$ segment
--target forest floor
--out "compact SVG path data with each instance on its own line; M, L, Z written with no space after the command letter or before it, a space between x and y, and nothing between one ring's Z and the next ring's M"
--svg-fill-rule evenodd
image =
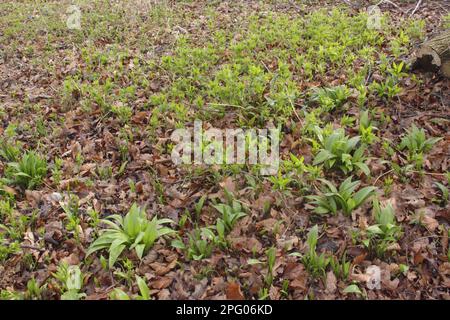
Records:
M366 11L371 1L80 1L72 8L69 1L1 1L0 11L0 299L450 299L449 221L450 217L450 99L449 80L438 73L418 73L409 69L410 54L423 40L450 27L447 1L423 1L415 11L416 1L387 1L379 4L381 14ZM276 175L261 175L261 166L248 164L174 165L171 156L174 146L171 136L175 129L193 127L195 119L203 121L203 128L280 128L280 163Z

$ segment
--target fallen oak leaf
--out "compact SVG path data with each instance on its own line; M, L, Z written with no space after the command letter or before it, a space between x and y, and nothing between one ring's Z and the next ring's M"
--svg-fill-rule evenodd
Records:
M167 265L157 262L152 263L151 262L150 267L155 270L155 273L159 276L165 275L166 274L176 266L177 262L177 260L176 259Z
M226 296L228 300L245 300L245 298L241 291L240 286L239 284L235 282L232 282L228 284L226 291Z
M434 232L439 225L438 221L432 217L428 215L425 215L422 220L422 222L429 232Z
M170 286L173 280L173 278L171 277L161 277L160 279L153 281L150 284L152 288L162 290L160 289L164 289Z

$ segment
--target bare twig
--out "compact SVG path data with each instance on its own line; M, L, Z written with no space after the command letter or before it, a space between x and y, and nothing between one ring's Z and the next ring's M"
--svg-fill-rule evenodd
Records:
M25 244L21 245L21 248L24 249L29 249L38 251L43 252L45 251L45 249L30 245L23 245Z
M399 9L401 8L396 4L391 1L387 0L382 0L378 2L375 6L378 6L384 3L387 3L392 5Z
M419 0L416 5L414 9L410 15L410 17L412 17L418 9L419 7L422 2L422 0Z
M392 169L388 171L383 173L376 178L373 184L374 186L378 181L378 180L384 176L385 176L394 171L393 169Z
M246 109L243 106L231 104L219 103L207 103L207 105L214 106L230 107L242 109Z

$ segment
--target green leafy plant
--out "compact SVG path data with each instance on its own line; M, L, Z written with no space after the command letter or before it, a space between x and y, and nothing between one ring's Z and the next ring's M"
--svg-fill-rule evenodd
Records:
M352 293L355 294L360 297L364 297L365 295L365 293L359 288L357 284L352 284L348 286L343 290L343 293L348 294Z
M198 202L194 204L195 213L198 220L198 218L199 218L205 202L207 198L207 195L203 195L199 200Z
M76 195L70 194L67 203L62 205L62 209L63 209L66 215L66 229L69 231L74 232L75 238L78 239L79 237L79 228L80 223L79 210L79 199Z
M374 132L378 129L377 128L373 126L369 118L369 114L368 110L366 110L361 113L359 124L359 132L361 136L361 141L364 143L369 145L373 143L377 140L377 138Z
M384 82L376 82L376 81L371 84L371 88L376 91L379 96L382 97L386 98L389 100L393 98L398 95L401 91L401 89L394 77L393 78L392 76L387 78Z
M14 162L8 163L7 176L10 182L19 186L23 188L32 189L40 185L43 179L47 173L47 164L46 160L40 157L39 155L32 151L29 151L23 155L23 156L18 162Z
M411 158L415 155L421 154L429 152L432 148L434 144L441 140L443 138L426 138L426 134L424 129L422 128L419 129L414 123L409 131L408 129L407 134L401 139L401 143L399 145L399 150L407 149Z
M63 293L61 296L61 300L79 300L87 295L79 292L82 288L83 284L84 276L79 267L80 266L73 265L69 266L67 263L63 262L57 267L57 272L52 275L61 283L61 290Z
M326 273L326 269L330 262L330 258L326 257L325 253L317 254L316 249L317 244L318 240L318 227L316 224L308 233L307 237L307 241L308 248L306 253L302 257L302 262L310 274L315 277L324 277Z
M291 178L287 176L283 176L280 172L278 175L270 176L269 179L272 182L273 186L272 188L275 190L283 191L287 190L288 185L292 182L292 178Z
M136 280L136 283L138 287L140 295L134 295L130 297L126 292L119 288L114 288L114 290L109 294L110 299L115 300L151 300L150 291L144 279L137 275L135 276Z
M449 190L448 187L439 182L435 182L435 184L439 189L441 193L442 197L441 196L441 201L442 205L446 205L448 202L450 198Z
M112 267L124 249L128 247L130 250L134 249L138 257L142 258L143 254L151 248L156 240L166 235L174 233L175 231L163 225L174 222L169 219L159 219L155 216L152 220L148 220L144 209L139 207L135 204L133 204L126 216L113 215L101 221L110 227L101 234L98 239L93 242L88 250L87 255L91 254L96 251L104 249L108 249L109 253L109 267Z
M368 167L365 163L366 159L364 155L366 148L363 144L358 149L357 146L360 140L359 135L351 138L345 135L345 131L341 128L328 135L324 136L323 131L317 128L316 134L322 147L314 159L313 165L324 164L327 169L330 169L336 167L340 169L345 173L349 173L356 167L363 171L366 175L370 175L370 171Z
M276 257L276 248L272 247L266 251L267 261L267 274L265 280L266 284L269 286L271 286L273 282L273 275Z
M47 285L46 283L41 285L34 279L36 278L31 278L27 283L27 290L26 290L24 295L24 299L29 300L40 300L43 298L43 294L46 290L47 289Z
M12 290L6 290L2 289L1 291L0 289L0 300L23 300L24 298L24 297L23 293L14 291Z
M21 149L19 144L15 142L13 142L5 138L1 138L3 139L0 139L0 157L7 161L11 162L15 162L18 159L21 152Z
M350 95L349 89L345 86L336 86L338 87L324 88L316 88L311 95L311 100L318 103L325 111L330 111L336 108L341 107Z
M126 105L113 105L111 108L111 112L116 115L121 123L124 124L128 123L130 120L133 112L132 108Z
M267 286L266 288L270 288L273 282L274 272L274 268L276 260L276 247L272 247L265 251L267 261L266 264L267 270L266 268L266 273L264 279L265 282ZM259 265L263 264L263 262L257 259L249 259L248 262L249 265Z
M375 199L373 202L373 216L376 224L369 226L366 230L367 234L367 238L362 241L365 246L379 257L383 257L390 246L396 243L401 235L401 227L396 224L395 217L395 211L393 206L390 202L384 205L380 205L379 201Z
M210 257L217 243L218 239L214 233L210 228L205 227L203 228L197 228L192 231L188 236L188 245L184 244L182 240L176 240L172 241L172 246L186 251L187 258L190 260L199 260Z
M223 223L226 232L230 232L233 228L237 221L242 218L246 215L240 202L233 200L230 205L226 204L222 204L214 205L214 208L220 212L221 213L221 217L220 219Z
M392 66L388 69L388 71L393 78L398 80L408 75L405 71L404 73L405 66L404 62L397 63L393 62Z
M352 181L352 177L348 177L345 181L342 182L338 189L331 182L324 179L318 179L323 183L324 187L322 193L319 195L312 195L307 197L315 207L314 211L319 214L325 214L329 213L336 214L341 209L345 215L349 215L352 211L360 206L371 196L375 194L376 187L370 186L365 187L356 192L355 191L360 185L360 181Z
M450 27L450 13L447 13L443 18L443 24L444 28L449 29Z
M340 262L338 258L333 256L334 257L330 259L330 266L337 278L340 278L344 280L348 278L350 273L351 261L347 261L345 253L341 258Z

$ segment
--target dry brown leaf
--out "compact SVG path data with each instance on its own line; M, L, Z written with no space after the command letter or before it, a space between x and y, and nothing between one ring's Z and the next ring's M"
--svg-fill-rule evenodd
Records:
M152 288L161 290L162 289L169 287L173 280L173 278L171 277L161 277L161 278L155 281L152 281L150 284Z
M333 271L329 271L327 274L326 281L326 292L330 293L334 293L336 291L337 287L336 282L337 284L337 280L335 275Z
M245 300L245 299L241 291L240 286L239 284L235 282L232 282L228 284L226 291L226 296L228 300Z

